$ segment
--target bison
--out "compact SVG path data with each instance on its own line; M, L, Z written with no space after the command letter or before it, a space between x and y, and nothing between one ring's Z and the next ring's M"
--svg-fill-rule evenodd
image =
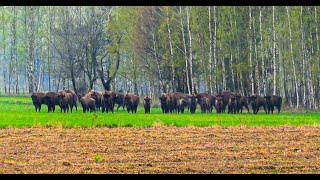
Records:
M242 113L243 109L243 106L245 106L248 112L249 113L250 113L248 105L248 102L246 97L241 95L242 94L236 94L236 101L237 109L237 113Z
M146 114L149 113L150 115L151 102L151 98L148 96L147 95L144 99L143 103L144 105L145 112Z
M250 104L253 110L253 113L256 114L258 113L260 107L262 106L267 114L266 101L263 97L262 97L258 95L252 95L248 97Z
M58 97L58 93L54 92L48 92L48 94L47 92L43 98L43 102L48 106L48 112L54 112L55 110L55 106L58 105L59 105Z
M170 101L171 99L169 95L164 93L162 93L159 98L160 99L161 107L163 113L168 113L170 110Z
M282 97L280 96L272 95L268 94L265 96L263 97L265 98L268 111L269 114L271 110L271 112L273 115L274 107L277 107L278 111L278 113L280 113L282 102Z
M91 98L95 99L96 107L98 109L100 109L101 105L101 99L102 93L95 90L91 90L86 94L89 94Z
M62 90L66 92L66 93L70 93L72 96L72 102L76 109L77 112L78 101L78 97L73 91L69 90Z
M209 109L206 109L210 112L212 112L214 105L215 107L216 96L212 95L210 95L207 93L200 93L195 96L197 96L197 100L200 106L201 106L201 100L204 98L209 98L210 100L210 106L206 107Z
M131 111L132 113L135 112L135 113L137 112L137 108L139 103L139 96L136 95L131 93L127 93L125 96L125 103L128 113Z
M104 91L102 94L103 98L102 103L103 101L103 105L102 112L104 112L104 109L108 114L109 110L113 113L114 111L114 104L116 96L116 93L112 91Z
M189 102L190 111L193 115L196 111L197 103L197 99L195 95L196 94L191 94L193 95L189 95L189 99L190 97Z
M89 112L90 109L90 112L96 112L96 105L95 100L88 95L84 95L86 96L80 98L80 100L79 100L82 105L83 111L84 114L87 110Z
M33 104L35 107L36 112L39 111L40 113L41 108L41 104L45 104L44 99L43 99L45 95L45 93L41 93L39 92L37 93L32 93L31 97L32 99Z
M116 93L115 102L115 104L118 104L117 110L117 112L119 108L121 105L124 111L125 104L124 106L124 98L125 94L123 93Z
M179 99L177 103L178 103L177 106L177 111L178 113L182 113L183 115L185 107L189 104L188 103L185 99Z
M232 114L236 114L237 109L236 98L234 95L231 95L228 103L228 114L231 113Z
M219 95L216 99L215 105L216 109L217 114L218 113L222 113L223 103L223 98L220 96Z
M227 91L224 91L220 92L217 96L223 97L222 98L222 107L221 111L224 112L225 112L225 110L228 104L229 100L230 97L232 93L231 93Z
M66 93L65 91L62 91L58 92L58 97L59 105L61 109L61 113L62 111L67 112L65 111L69 112L69 108L70 108L70 112L72 113L73 105L74 102L73 97L71 93Z

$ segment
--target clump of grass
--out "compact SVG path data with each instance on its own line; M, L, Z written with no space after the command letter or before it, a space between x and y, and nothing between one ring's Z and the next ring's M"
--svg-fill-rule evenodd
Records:
M102 161L102 157L98 154L95 154L94 158L95 162L101 162Z

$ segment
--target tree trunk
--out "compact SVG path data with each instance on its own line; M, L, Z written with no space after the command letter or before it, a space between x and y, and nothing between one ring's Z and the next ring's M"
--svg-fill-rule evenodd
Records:
M262 26L262 17L261 6L260 9L260 14L259 18L260 22L260 39L261 37L260 41L261 47L260 45L261 59L261 65L262 71L261 71L262 73L261 78L262 76L263 90L263 94L266 94L266 85L265 70L264 56L263 49L263 44L264 40L263 42Z
M251 8L249 5L249 30L248 34L249 48L249 62L250 70L249 77L251 85L251 94L253 95L255 92L254 86L253 73L252 73L254 69L253 70L252 55L252 39L251 35L252 27L251 28L252 20Z
M255 59L254 63L255 75L254 77L255 81L255 93L261 94L260 91L260 79L258 69L259 69L258 56L257 45L257 41L255 27L255 19L253 15L253 22L252 20L253 24L252 22L253 28L253 35L254 43Z
M192 60L193 62L192 47L192 36L190 28L190 13L189 11L191 7L188 7L187 5L186 9L187 15L187 25L189 40L189 62L190 72L191 88L191 93L194 93L194 89L193 76L193 64Z
M184 31L182 16L182 9L180 5L179 7L180 18L181 28L182 36L184 48L184 52L185 62L186 67L185 72L186 70L186 76L187 86L188 94L191 94L189 80L189 75L188 71L189 73L188 66L188 60L186 47L186 43Z
M177 91L175 89L175 69L173 55L172 41L171 37L171 33L169 19L169 8L171 7L168 7L167 16L167 28L169 40L170 54L171 65L172 71L172 88L173 92Z
M300 22L301 28L300 26L301 34L301 51L300 55L301 53L302 63L302 72L305 72L306 66L305 62L304 47L304 41L303 24L302 18L303 14L303 10L301 5L300 14L301 12L300 18ZM305 73L302 73L302 77L303 89L302 88L303 92L303 105L306 106L306 88Z
M275 27L275 20L274 9L274 5L273 8L273 93L275 96L276 92L276 42Z
M293 53L292 38L291 27L290 18L289 9L287 5L286 7L287 15L289 24L289 28L290 42L290 51L293 70L294 76L295 89L296 95L296 108L299 108L299 91L298 87L297 78L295 66L295 62L293 57Z
M216 14L216 8L215 6L213 7L214 13L213 11L214 15L214 35L213 50L214 66L214 83L215 87L214 94L216 94L218 90L217 83L218 85L217 80L217 58L216 54L217 34L217 29Z
M212 85L212 75L213 77L212 68L212 34L211 19L211 6L208 7L209 21L209 62L208 60L209 64L209 84L210 94L214 93L213 92Z
M317 64L317 75L318 73L316 80L317 84L316 82L317 88L316 87L315 92L317 92L316 97L315 95L315 99L317 99L317 102L314 104L316 105L315 109L317 109L319 106L320 90L319 92L320 80L320 72L319 74L320 68L320 63L319 54L320 50L319 45L319 41L318 30L317 13L316 6L314 7L315 15L315 19L316 27L315 25L316 31L316 39L317 49L317 53L318 55L316 56L317 62L316 60Z

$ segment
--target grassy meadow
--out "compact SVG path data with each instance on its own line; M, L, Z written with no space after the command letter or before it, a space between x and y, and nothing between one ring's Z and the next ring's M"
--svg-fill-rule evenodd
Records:
M36 113L30 97L0 97L0 128L11 127L133 127L149 127L157 125L166 125L179 127L188 126L197 126L199 127L210 126L280 126L284 125L295 126L306 125L311 126L316 125L320 125L320 113L313 112L301 113L285 111L280 114L265 114L264 110L260 111L258 115L248 114L245 109L243 114L216 114L215 110L210 114L202 114L198 107L195 115L188 112L184 114L162 114L161 107L151 108L151 114L144 114L144 109L140 103L137 114L129 114L120 107L119 110L114 113L102 113L99 110L96 114L92 113L83 113L81 105L79 104L78 112L74 109L73 113L61 113L59 108L57 105L55 113L47 113L47 105L42 105L41 113L37 112Z

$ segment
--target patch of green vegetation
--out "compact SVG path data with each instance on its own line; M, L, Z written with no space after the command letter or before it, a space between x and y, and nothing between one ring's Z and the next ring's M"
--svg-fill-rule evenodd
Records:
M36 112L30 97L0 97L0 128L11 127L32 127L36 126L51 127L134 127L151 127L155 125L173 125L178 127L189 126L197 126L201 127L208 126L240 126L240 124L244 126L277 126L288 125L292 126L309 125L320 125L320 113L311 112L307 113L299 113L283 112L280 114L267 114L263 111L260 111L257 115L245 113L241 114L229 114L225 113L221 114L216 114L215 111L210 114L202 114L198 108L195 114L190 114L188 111L183 114L162 114L161 108L151 108L151 114L145 114L142 105L140 105L136 114L128 113L120 108L113 113L103 113L99 111L96 113L83 113L80 103L77 111L73 108L73 113L61 113L59 108L57 105L55 113L47 113L47 105L42 105L41 112Z
M101 156L99 154L95 154L94 158L95 162L101 162L102 160Z

